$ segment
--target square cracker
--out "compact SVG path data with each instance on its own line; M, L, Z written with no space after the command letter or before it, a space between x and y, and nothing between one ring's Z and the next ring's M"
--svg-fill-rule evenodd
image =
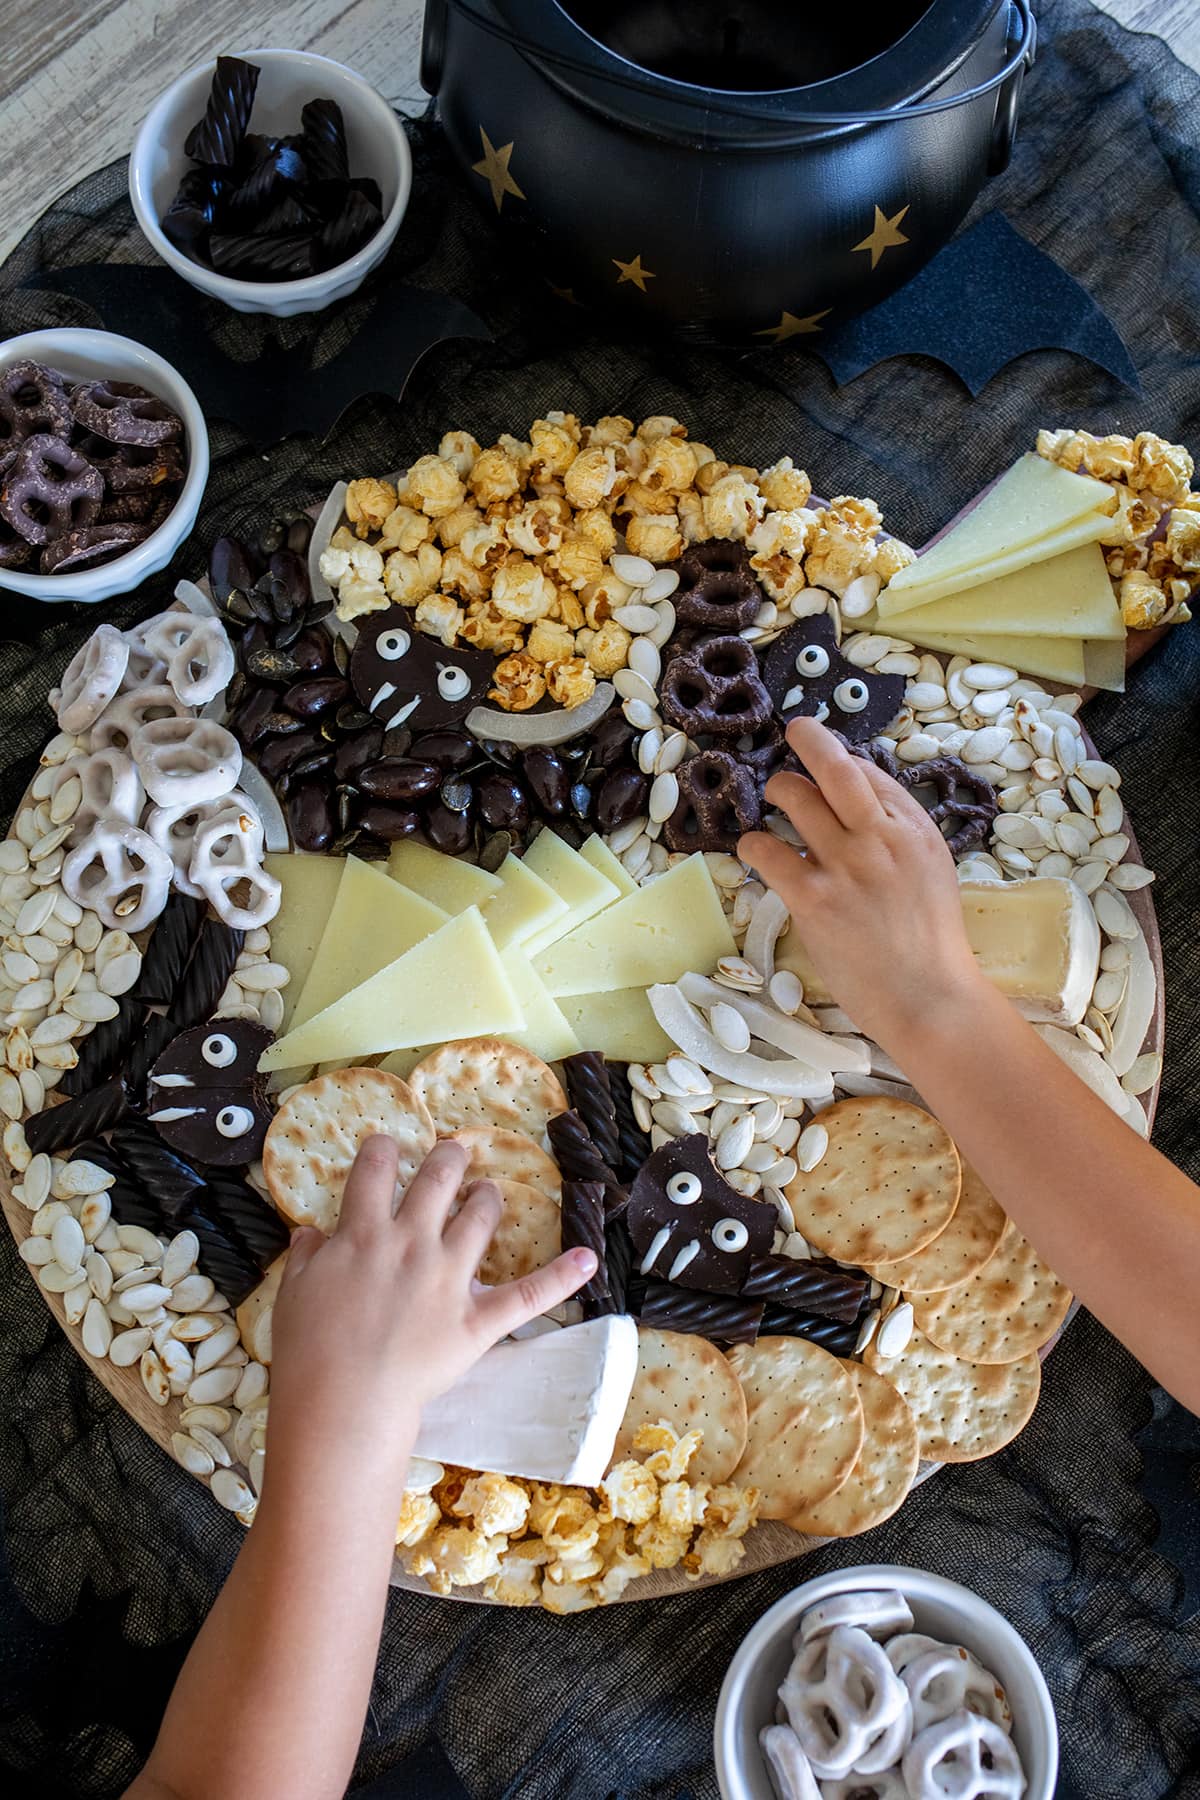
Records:
M1006 1215L970 1164L963 1162L959 1203L949 1223L930 1244L899 1261L873 1264L866 1271L889 1287L924 1293L941 1292L968 1280L984 1266L1000 1242L1006 1222Z
M897 1260L925 1247L947 1226L958 1204L961 1176L958 1152L941 1123L919 1107L889 1098L845 1099L822 1111L819 1122L829 1133L828 1149L811 1171L799 1171L785 1190L797 1229L812 1244L841 1261L859 1264Z
M398 1187L406 1189L438 1139L426 1106L401 1079L376 1068L347 1068L315 1078L294 1090L277 1111L264 1139L263 1169L270 1196L282 1216L294 1225L314 1225L328 1234L336 1228L345 1182L360 1145L371 1135L387 1135L397 1142L400 1152Z
M748 1445L735 1474L739 1482L759 1488L762 1494L761 1517L788 1520L834 1494L848 1480L865 1442L864 1412L854 1381L840 1361L824 1349L800 1337L767 1337L734 1348L728 1356L746 1395L748 1418Z
M557 1164L534 1140L521 1132L481 1126L459 1128L452 1135L468 1150L469 1162L463 1183L487 1179L517 1181L534 1187L561 1206L562 1182Z
M896 1512L908 1493L919 1467L919 1439L916 1423L904 1398L893 1384L859 1362L843 1360L842 1365L856 1386L863 1409L865 1432L863 1447L847 1479L834 1494L788 1519L793 1529L820 1537L848 1537L867 1531Z
M1047 1343L1064 1320L1073 1297L1010 1220L993 1255L972 1278L944 1292L910 1292L916 1325L939 1347L980 1364L1010 1363Z
M503 1202L503 1209L499 1223L479 1266L479 1279L487 1285L497 1285L524 1277L547 1265L560 1253L562 1218L560 1206L538 1189L518 1181L499 1179L497 1183Z
M522 1132L540 1144L549 1118L567 1109L570 1102L549 1065L528 1050L492 1037L451 1041L431 1052L407 1076L414 1091L424 1100L439 1132L448 1135L461 1127L484 1126Z
M920 1331L915 1329L906 1347L897 1357L882 1357L873 1342L864 1353L864 1361L898 1388L913 1414L919 1432L921 1457L948 1462L969 1462L995 1454L1019 1434L1033 1413L1040 1389L1040 1363L1035 1353L1002 1365L984 1364L963 1360L937 1346Z
M695 1335L639 1327L639 1363L632 1391L614 1448L614 1463L634 1455L634 1439L640 1426L666 1421L680 1436L692 1430L702 1431L702 1442L689 1468L689 1480L719 1483L729 1480L743 1455L747 1440L747 1409L745 1395L728 1359L711 1343Z

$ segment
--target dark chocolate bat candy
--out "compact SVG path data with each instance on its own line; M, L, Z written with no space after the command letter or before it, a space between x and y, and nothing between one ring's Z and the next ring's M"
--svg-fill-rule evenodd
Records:
M413 628L411 615L397 605L362 618L350 665L351 679L360 701L389 729L405 726L415 729L456 723L484 698L494 673L495 660L491 653L458 646L449 651L437 640Z
M187 1158L225 1167L249 1163L259 1154L273 1112L256 1065L274 1035L255 1021L217 1019L178 1034L155 1063L150 1076L151 1102L147 1116L168 1143Z
M826 615L816 615L794 624L769 648L764 667L764 681L777 711L785 721L802 716L814 717L842 733L850 743L861 743L875 737L890 724L902 707L906 680L903 675L880 675L855 667L838 649L833 621Z
M630 1235L640 1258L641 1272L683 1286L723 1293L738 1293L753 1258L770 1252L775 1220L771 1208L737 1193L718 1172L708 1156L708 1140L695 1133L662 1146L645 1163L632 1184L627 1218Z

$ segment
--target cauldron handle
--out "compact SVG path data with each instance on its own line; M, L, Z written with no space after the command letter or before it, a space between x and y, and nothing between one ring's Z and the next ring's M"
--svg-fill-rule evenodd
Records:
M1024 55L1017 60L1009 76L998 89L989 155L988 176L995 176L1003 172L1009 164L1015 140L1025 71L1032 66L1036 57L1037 37L1036 21L1030 8L1028 23L1028 42ZM1025 23L1017 6L1009 5L1006 55L1014 48L1025 28Z
M420 56L419 77L423 88L432 97L438 93L443 69L447 18L447 0L425 0Z

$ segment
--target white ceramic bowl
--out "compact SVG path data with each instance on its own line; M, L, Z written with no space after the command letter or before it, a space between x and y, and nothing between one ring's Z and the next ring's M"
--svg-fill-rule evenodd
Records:
M19 335L0 343L0 372L20 360L33 359L76 381L106 378L137 383L165 401L184 421L187 450L187 470L183 487L169 515L149 537L120 557L89 570L46 576L27 570L0 569L0 586L46 602L78 601L94 603L131 590L168 563L194 526L209 472L209 444L203 413L195 394L173 367L154 351L122 336L100 330L61 328Z
M935 1574L897 1565L869 1565L832 1572L803 1584L771 1607L749 1632L732 1660L719 1696L714 1733L715 1762L722 1800L774 1800L774 1790L758 1745L759 1730L774 1722L777 1691L793 1656L792 1639L801 1615L816 1603L849 1591L889 1589L902 1591L914 1616L914 1630L968 1648L1006 1689L1013 1715L1013 1737L1028 1779L1025 1800L1053 1800L1058 1768L1058 1743L1054 1710L1042 1673L1024 1640L999 1612L971 1590Z
M315 54L281 49L253 49L241 54L261 68L251 118L251 130L280 136L300 131L302 104L318 96L335 100L343 114L352 176L373 177L381 189L385 220L376 235L349 259L325 272L290 281L270 282L243 280L216 272L188 258L168 240L159 223L191 163L183 148L190 129L204 114L215 65L212 60L185 73L159 98L138 131L130 157L129 182L132 204L142 231L159 256L194 287L239 311L286 317L320 310L354 292L386 254L398 232L411 189L411 155L401 122L386 100L363 78L345 66Z

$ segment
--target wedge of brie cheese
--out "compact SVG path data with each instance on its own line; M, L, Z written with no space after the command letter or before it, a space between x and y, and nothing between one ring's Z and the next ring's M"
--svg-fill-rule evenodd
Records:
M1099 971L1100 931L1087 895L1068 879L1047 876L1011 881L964 881L959 884L963 916L971 948L988 980L1011 1000L1032 1021L1072 1026L1082 1021Z
M425 1405L415 1447L417 1456L476 1469L550 1482L594 1486L607 1471L639 1363L637 1323L627 1315L613 1315L495 1346L447 1393Z

